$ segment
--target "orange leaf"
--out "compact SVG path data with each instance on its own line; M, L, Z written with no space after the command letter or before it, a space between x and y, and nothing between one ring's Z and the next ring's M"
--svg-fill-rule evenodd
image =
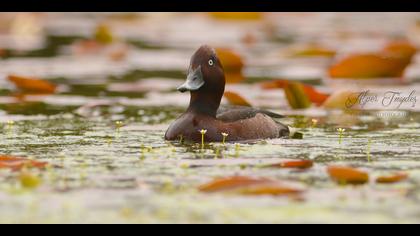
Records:
M234 176L232 177L220 178L199 187L199 191L209 193L225 191L232 191L240 194L249 195L288 195L295 194L303 192L303 189L295 187L289 186L284 185L277 181L264 178L260 178L241 176Z
M307 95L304 87L302 83L296 82L288 82L284 90L287 100L290 106L294 109L305 109L310 107L311 106L311 102L308 95Z
M274 181L264 178L260 178L241 176L234 176L230 177L220 178L203 185L198 188L200 192L216 192L230 190L253 185L260 184L265 183L263 184L271 183Z
M257 12L210 12L209 15L214 18L224 20L258 20L262 19L263 15L263 13Z
M327 169L329 174L332 179L340 183L359 184L363 184L369 181L369 175L365 172L349 167L337 166L329 166Z
M334 57L336 53L335 51L330 49L326 48L316 45L311 45L307 47L302 49L299 49L292 51L291 56L298 57Z
M284 168L291 168L306 169L311 168L313 165L313 161L309 160L288 160L290 161L285 161L278 163L270 165L271 167Z
M0 169L3 168L11 169L16 171L21 169L25 167L32 168L45 168L47 164L46 162L40 162L38 161L25 159L20 157L4 156L0 156Z
M321 105L328 99L329 95L327 94L322 93L316 90L313 86L307 85L302 84L304 92L308 97L311 102L314 103L319 106ZM288 86L289 81L285 80L273 80L275 81L270 81L261 83L261 87L264 89L268 89L285 88Z
M379 78L400 77L408 63L404 59L393 57L388 56L384 54L354 54L342 59L332 66L329 70L329 74L331 78Z
M220 60L224 70L227 84L228 83L238 83L244 80L245 79L243 75L242 74L242 70L244 66L243 60L242 60L241 56L232 50L231 49L223 48L215 48L216 52Z
M227 99L229 103L233 105L244 106L251 106L251 104L244 98L240 95L234 92L226 91L224 94L225 98Z
M401 40L397 40L399 41L393 41L389 43L383 48L382 52L392 54L406 60L410 61L412 57L416 54L417 50L417 48L407 41Z
M314 103L319 106L321 105L328 99L329 95L322 93L318 91L314 88L313 87L308 85L304 85L304 88L305 92L309 97L310 101Z
M402 181L407 179L408 177L409 176L405 173L397 173L392 175L386 176L381 176L376 179L376 182L379 183L394 183Z
M262 184L245 187L244 189L239 190L239 193L247 195L276 195L274 196L285 195L298 194L303 192L303 190L302 189L289 186L285 186L277 183L275 184Z
M261 83L261 87L264 89L277 89L279 88L284 89L287 85L288 81L286 80L273 80L271 81L263 82Z
M25 77L21 76L12 75L8 75L8 80L14 83L16 87L23 91L28 92L30 92L38 94L50 94L54 93L56 89L56 85L54 85L46 81L38 79Z

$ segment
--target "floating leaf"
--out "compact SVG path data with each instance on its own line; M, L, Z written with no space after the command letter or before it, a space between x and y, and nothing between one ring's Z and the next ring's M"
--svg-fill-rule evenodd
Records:
M285 80L284 80L279 79L275 80L263 82L260 84L262 89L276 89L280 88L283 89L287 86L288 82L289 81Z
M228 191L241 194L248 195L286 195L295 194L303 192L304 189L286 185L277 181L264 178L260 178L240 176L232 176L234 177L229 177L217 179L207 184L200 186L199 189L201 192L205 192L210 193L215 192Z
M313 86L302 84L305 93L308 97L311 102L314 103L319 106L321 105L328 99L329 95L324 93L322 93L316 90ZM275 89L280 88L284 89L289 85L289 81L285 80L272 80L274 81L265 82L261 83L261 87L264 89Z
M304 88L305 92L308 96L311 102L314 103L319 106L323 104L329 97L329 95L322 93L318 91L313 87L308 85L304 85Z
M45 168L47 164L46 162L41 162L33 160L30 160L18 157L6 156L0 156L0 169L3 168L15 170L19 170L25 167L30 168Z
M363 184L369 181L369 177L368 173L350 167L336 166L329 166L327 169L329 174L331 178L339 183L346 184Z
M242 73L242 68L243 70L244 65L243 61L240 55L233 51L233 50L225 48L215 48L216 52L220 60L224 70L225 74L225 78L227 83L238 83L244 80L245 78Z
M210 12L209 15L214 18L224 20L259 20L263 18L263 13L257 12Z
M237 191L241 194L248 195L272 195L276 196L283 195L287 195L298 194L303 192L303 189L290 186L286 186L281 184L276 183L274 184L260 184L246 187Z
M14 75L8 75L8 80L14 83L17 88L25 92L39 94L51 94L55 92L57 86L46 81L38 79Z
M306 47L301 49L297 49L292 51L291 54L292 57L334 57L336 53L336 51L317 45L310 45Z
M376 182L379 183L384 183L382 184L389 183L393 183L400 182L407 179L408 177L409 176L405 173L397 173L392 175L386 176L381 176L376 179Z
M383 54L377 53L379 54L356 54L348 56L339 61L335 64L329 69L329 74L331 78L387 78L400 77L408 63L400 58L392 57Z
M198 188L200 192L216 192L230 190L242 187L249 186L257 184L261 184L265 183L266 184L271 183L274 181L264 178L249 177L243 176L235 176L231 177L219 178L215 180L203 185Z
M294 109L305 109L310 107L311 106L311 102L308 96L305 91L303 84L298 82L288 82L285 88L284 87L285 94L290 106Z
M407 41L399 40L397 41L393 41L389 43L383 48L382 52L387 53L394 56L399 57L406 60L411 61L411 58L416 54L417 50L417 48L413 45Z
M234 105L243 106L251 106L251 104L244 98L240 95L234 92L228 91L227 90L224 94L224 97L228 100L230 104Z
M311 168L313 165L313 161L309 160L290 160L286 161L282 161L282 162L270 165L271 167L284 168L289 168L306 169Z

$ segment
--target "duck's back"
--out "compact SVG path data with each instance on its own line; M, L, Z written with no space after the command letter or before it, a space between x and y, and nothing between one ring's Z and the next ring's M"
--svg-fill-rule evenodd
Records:
M270 127L274 130L278 129L278 137L288 137L290 132L288 126L285 125L275 120L277 118L283 118L284 116L276 113L265 110L242 106L221 106L217 113L217 119L226 122L231 122L233 123L238 122L240 123L244 120L252 121L247 125L252 125L247 129L251 132L252 131L256 133L260 130L266 127ZM271 127L274 121L276 128ZM265 131L266 134L270 132ZM257 134L254 136L258 136Z

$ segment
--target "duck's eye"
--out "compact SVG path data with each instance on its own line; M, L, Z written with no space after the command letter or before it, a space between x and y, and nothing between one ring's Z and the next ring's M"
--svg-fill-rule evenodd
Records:
M212 66L213 66L214 63L212 59L211 58L208 62L209 65Z

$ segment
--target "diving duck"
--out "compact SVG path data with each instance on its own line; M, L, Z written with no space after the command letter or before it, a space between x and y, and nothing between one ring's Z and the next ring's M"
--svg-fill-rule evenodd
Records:
M188 109L170 125L165 135L165 140L177 140L182 139L197 142L201 141L202 135L199 131L206 130L205 140L209 142L221 142L224 137L222 133L228 136L224 140L228 142L237 141L242 141L288 137L290 132L288 126L281 124L272 118L282 118L283 116L268 111L247 107L238 106L220 107L221 100L223 96L225 88L225 77L222 65L214 49L206 45L199 48L192 56L188 70L187 78L185 83L178 87L178 91L183 92L190 91L190 103Z

